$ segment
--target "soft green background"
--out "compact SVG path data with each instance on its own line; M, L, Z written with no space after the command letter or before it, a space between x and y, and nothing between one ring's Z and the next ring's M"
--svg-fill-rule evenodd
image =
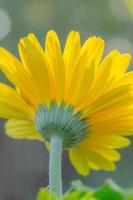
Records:
M131 5L130 8L130 13L123 0L0 0L0 45L6 48L18 56L17 49L17 44L20 38L27 35L30 32L34 32L38 37L43 45L44 41L44 36L49 29L53 29L57 31L63 43L68 32L72 29L80 31L81 35L82 41L90 35L98 35L102 37L106 40L106 53L110 50L116 48L124 52L129 52L133 55L133 19ZM4 135L3 121L1 121L0 138L0 200L34 200L35 195L41 185L47 186L48 182L48 155L42 143L29 141L16 141L11 139ZM87 183L91 186L99 186L106 178L111 177L122 186L128 187L133 185L133 144L128 149L122 150L123 158L118 164L117 171L112 173L98 172L91 172L90 176L82 179L84 183ZM75 178L81 178L75 172L67 158L67 154L65 154L63 158L63 182L64 188L68 187L71 180ZM6 80L2 74L1 74L0 81ZM126 0L132 3L132 0Z

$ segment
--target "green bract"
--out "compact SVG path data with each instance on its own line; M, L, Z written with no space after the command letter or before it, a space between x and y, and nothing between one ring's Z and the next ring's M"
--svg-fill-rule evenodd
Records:
M36 126L40 134L43 136L45 140L50 141L50 139L52 135L57 135L61 137L63 142L63 148L66 149L76 145L83 139L87 136L89 131L88 128L88 124L87 119L83 118L81 113L79 112L75 112L75 111L71 105L65 105L65 103L61 103L59 106L56 102L53 102L49 107L46 105L40 105L36 113L35 120Z

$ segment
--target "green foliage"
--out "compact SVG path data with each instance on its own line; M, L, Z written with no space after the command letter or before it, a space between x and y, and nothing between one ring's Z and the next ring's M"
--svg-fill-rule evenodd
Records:
M94 197L94 193L92 188L90 188L82 183L80 180L77 180L72 182L70 190L66 193L63 199L64 200L69 200L73 199L78 200L98 200Z
M66 194L63 198L63 200L73 200L71 199L76 200L99 200L95 198L92 193L88 192L81 192L80 190L76 190L74 191L73 191L69 193Z
M99 188L91 188L83 184L81 181L77 180L77 181L72 182L71 187L67 193L65 193L62 199L63 200L133 200L133 191L132 189L128 190L125 190L121 188L116 184L113 181L109 180L101 187ZM41 188L39 192L36 200L58 200L54 195L50 194L48 190L43 188Z
M50 193L46 188L41 188L38 193L37 198L36 200L56 200L58 199L54 196L56 195L50 194Z
M128 8L132 15L133 13L133 0L124 0L124 1L126 4Z
M127 200L128 198L126 196L124 191L117 185L113 182L111 181L107 181L104 185L104 186L99 189L95 192L95 197L101 200Z

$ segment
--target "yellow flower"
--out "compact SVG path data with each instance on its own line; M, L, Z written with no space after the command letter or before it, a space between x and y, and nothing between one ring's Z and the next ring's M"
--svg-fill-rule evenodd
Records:
M133 135L133 91L132 87L133 81L133 72L127 72L127 68L132 57L128 54L122 54L116 50L112 51L101 60L104 49L104 42L101 38L93 36L88 39L81 45L80 40L80 36L78 32L71 31L67 38L64 50L62 50L57 36L55 32L49 31L46 37L45 45L45 49L42 48L34 35L30 34L25 38L21 39L18 46L21 62L3 48L0 49L0 63L1 69L8 79L15 87L10 87L0 82L0 117L9 119L5 126L7 135L13 138L20 139L36 139L42 141L44 140L41 133L39 133L39 127L36 128L36 120L40 107L44 109L44 113L51 116L50 111L55 116L65 112L68 119L64 123L69 123L70 133L72 132L74 140L73 143L66 144L71 162L77 171L82 175L87 175L91 169L96 170L102 169L107 171L114 170L115 166L114 162L120 159L119 153L115 150L129 145L130 141L125 136ZM59 127L63 125L60 123L61 118L55 118ZM51 131L51 127L46 123L46 129ZM79 127L82 131L77 131L79 121ZM87 133L83 133L83 126ZM74 122L77 129L74 129ZM68 126L65 124L64 127Z

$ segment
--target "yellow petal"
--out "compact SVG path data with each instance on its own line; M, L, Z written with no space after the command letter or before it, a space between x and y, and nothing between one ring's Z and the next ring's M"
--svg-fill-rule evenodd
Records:
M131 59L131 55L127 53L125 54L120 54L120 52L116 50L111 51L105 58L104 58L99 67L98 71L98 75L99 77L101 73L103 73L102 71L107 69L110 65L111 67L111 71L109 75L109 79L112 79L113 77L117 79L121 77L126 71L128 66L129 66Z
M122 85L129 84L133 84L133 72L131 71L126 73L125 74L125 75L121 77L121 78L117 80L112 84L110 88L113 88L118 87Z
M108 122L112 120L116 120L114 121L121 119L126 118L124 117L129 117L133 115L133 106L131 105L126 106L128 105L122 107L118 107L114 109L105 110L101 112L95 113L95 114L90 116L91 120L93 125L100 123L104 123L108 121ZM105 117L106 115L106 119Z
M27 37L36 47L37 49L38 47L39 52L40 50L43 55L44 51L39 42L35 35L32 33L28 34L28 37Z
M51 97L51 88L50 75L47 63L43 53L36 47L36 42L35 44L28 39L29 38L23 38L25 39L21 39L19 45L19 50L22 62L25 67L29 72L33 79L33 83L34 83L37 89L37 90L42 102L50 103Z
M130 142L131 144L130 140L124 137L118 135L112 134L114 135L106 134L107 132L107 130L105 134L97 134L99 133L95 134L97 133L90 135L90 137L89 138L83 141L83 145L90 146L88 145L92 145L96 146L100 144L109 148L112 148L117 149L129 146Z
M86 99L89 98L89 101L93 101L108 91L119 86L120 86L120 80L121 78L123 81L121 81L123 86L124 84L124 73L126 70L130 62L131 58L132 57L128 54L123 54L121 55L118 51L114 50L113 50L104 58L100 65L97 69L95 75L95 79L91 88L91 91L89 91L88 96ZM84 104L85 104L84 100L83 103Z
M107 122L105 121L106 124L94 125L92 129L93 133L104 134L116 134L124 136L128 136L133 135L133 127L132 120L133 122L133 117L129 119L127 118L123 119L125 120L120 120L115 122L115 119L113 123Z
M88 155L88 159L97 166L99 166L99 168L107 171L114 171L116 168L114 163L112 162L106 157L99 152L95 152L92 150L87 148L81 147L82 151L87 153L85 154Z
M68 36L66 42L63 55L64 60L67 68L69 68L70 71L72 66L73 68L75 64L75 60L74 58L78 59L77 58L78 54L79 56L80 50L80 46L81 48L80 41L80 36L79 32L71 31Z
M105 145L98 143L100 144L94 145L95 144L91 144L87 145L89 144L83 145L83 147L87 147L86 148L91 150L94 151L94 152L102 155L110 161L117 161L121 159L119 158L121 158L119 153L118 152L114 150L109 148L110 147L104 146Z
M111 77L112 73L112 67L114 60L118 57L120 53L116 51L111 51L113 52L109 53L107 57L105 57L105 58L97 69L96 73L95 74L95 80L92 88L91 89L89 96L91 96L91 102L93 99L93 101L105 92L112 82L113 82L114 78L112 75Z
M88 110L86 110L86 112L88 115L93 114L97 112L101 112L101 111L109 109L113 109L119 106L120 107L125 105L129 105L132 104L133 99L132 88L131 90L131 85L124 85L117 88L113 89L106 93L102 96L94 101L93 103L89 105L89 98L88 101Z
M89 61L93 59L94 59L94 62L96 66L98 66L100 62L103 55L104 47L104 40L103 40L99 37L97 37L93 36L95 37L89 37L88 40L85 41L82 47L81 51L81 55L86 54L86 60L85 58L86 66L88 66Z
M91 73L92 67L92 65L97 67L98 63L99 63L102 56L104 47L104 43L102 39L100 38L94 38L93 37L89 39L88 42L85 43L82 48L81 51L79 58L76 63L75 67L74 68L74 73L73 70L71 70L73 73L69 79L70 85L70 89L67 95L66 99L68 98L69 101L69 97L71 101L71 97L75 99L73 96L73 92L73 91L78 92L76 91L82 89L78 87L81 87L79 86L82 81L84 76L86 72L87 71ZM74 95L77 96L75 93ZM85 87L85 82L84 85ZM88 90L88 92L87 95L89 92ZM77 60L77 57L76 58Z
M89 164L85 156L82 152L81 150L80 152L80 148L73 148L69 150L69 157L75 169L77 170L80 175L87 176L89 173Z
M81 77L81 80L79 80L76 82L77 81L73 79L73 83L74 82L78 84L73 84L73 88L72 86L71 89L72 92L69 98L69 100L72 104L72 105L76 106L83 100L84 102L84 100L88 94L92 86L94 80L95 72L95 66L93 61L90 67L85 69L85 71L83 75L83 77Z
M41 136L37 131L35 127L33 122L28 120L19 120L11 119L7 121L5 127L6 134L10 137L16 139L25 139L38 140L43 141L43 138Z
M28 118L32 118L34 114L32 109L21 97L17 92L17 91L8 86L4 85L5 84L0 83L0 117L7 118L18 118L23 119Z
M31 76L28 74L24 67L14 56L4 49L0 48L0 67L3 72L9 80L10 81L18 88L24 99L25 98L28 102L28 103L35 106L40 100L39 101L38 93L35 86Z
M47 34L45 45L45 53L49 63L51 71L52 71L54 82L54 99L60 102L61 101L63 100L65 84L65 72L64 63L63 59L59 42L58 38L55 32L53 31L49 31Z
M114 62L112 68L113 68L112 73L119 78L119 77L125 73L131 61L131 55L127 53L125 54L123 54L119 55L115 60L114 58Z
M79 59L81 46L80 41L80 36L79 32L71 31L68 36L66 41L64 50L63 55L64 62L66 74L66 85L65 96L65 100L67 99L69 95L70 85L72 77L73 74L78 60Z

